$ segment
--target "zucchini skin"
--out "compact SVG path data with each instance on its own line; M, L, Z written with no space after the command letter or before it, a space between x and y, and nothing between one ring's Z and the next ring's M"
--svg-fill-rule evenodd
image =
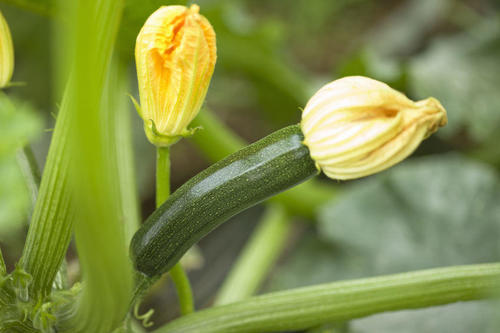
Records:
M234 215L272 196L306 180L319 172L314 162L311 158L309 150L302 142L304 138L299 125L294 125L279 130L212 165L189 180L170 196L146 221L133 237L131 244L131 255L137 270L150 277L158 276L172 268L175 264L190 247L211 231Z

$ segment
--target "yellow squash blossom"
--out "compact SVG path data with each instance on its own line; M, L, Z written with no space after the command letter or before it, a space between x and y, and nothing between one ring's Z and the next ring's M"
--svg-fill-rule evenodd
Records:
M304 144L309 148L312 158L326 175L334 179L351 179L366 176L386 169L410 155L422 141L448 122L446 112L441 103L432 97L418 102L414 102L401 93L378 81L364 77L355 76L340 79L325 85L309 100L302 114L301 127L305 137Z
M144 121L145 130L149 140L157 146L169 146L180 138L190 133L187 127L200 110L206 94L214 68L216 60L216 47L214 30L206 18L199 14L199 8L196 4L188 8L183 6L163 6L153 13L147 20L137 37L135 53L141 106L139 112Z
M10 30L6 21L4 17L0 11L0 88L7 86L10 82L13 73L14 65L14 52L12 40Z

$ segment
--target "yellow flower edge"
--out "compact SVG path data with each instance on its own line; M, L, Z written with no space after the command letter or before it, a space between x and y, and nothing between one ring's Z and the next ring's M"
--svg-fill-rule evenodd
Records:
M14 66L14 51L12 39L9 27L2 13L0 11L0 88L8 87L13 74Z

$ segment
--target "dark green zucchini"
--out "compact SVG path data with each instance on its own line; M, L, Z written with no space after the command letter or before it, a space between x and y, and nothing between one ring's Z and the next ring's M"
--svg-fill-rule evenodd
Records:
M171 195L169 199L152 214L134 236L131 245L131 254L137 270L151 277L159 275L169 270L191 246L219 225L234 215L276 194L302 182L319 172L310 156L308 148L302 144L303 136L299 126L294 125L275 132L216 163L192 178Z

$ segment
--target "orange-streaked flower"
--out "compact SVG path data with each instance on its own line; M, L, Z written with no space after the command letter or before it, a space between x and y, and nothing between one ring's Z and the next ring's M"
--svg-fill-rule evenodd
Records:
M10 30L8 25L4 17L0 11L0 88L7 86L10 82L13 73L14 65L14 50Z
M199 8L196 4L189 8L182 6L163 6L153 13L147 20L137 37L135 53L141 106L139 112L144 121L145 130L148 138L152 143L158 146L168 146L174 143L183 136L189 135L191 131L186 128L200 110L206 94L214 68L216 60L216 46L214 30L206 18L199 14Z
M351 179L366 176L386 169L399 162L411 154L423 140L447 123L446 111L440 103L432 97L418 102L414 102L401 93L378 81L364 77L355 76L340 79L325 85L309 100L302 114L301 127L305 137L304 142L318 166L328 177L335 179Z

